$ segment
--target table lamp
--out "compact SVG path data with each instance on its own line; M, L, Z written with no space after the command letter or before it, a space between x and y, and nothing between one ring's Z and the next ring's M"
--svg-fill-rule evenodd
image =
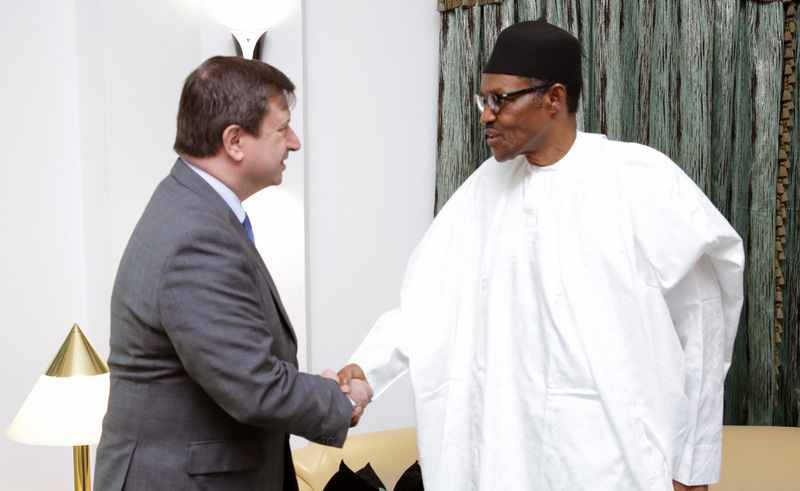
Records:
M8 438L21 443L52 446L73 446L75 491L90 491L89 445L99 443L102 426L102 421L107 408L109 389L109 376L107 364L81 330L79 326L75 324L46 372L41 376L14 419L6 431Z

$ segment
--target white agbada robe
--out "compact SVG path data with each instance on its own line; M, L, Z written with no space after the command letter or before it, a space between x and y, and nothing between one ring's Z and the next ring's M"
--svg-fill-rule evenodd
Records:
M409 369L413 386L421 467L426 490L567 489L672 490L671 479L688 484L711 484L720 478L723 390L742 302L743 249L739 236L701 191L668 157L646 146L610 141L601 135L580 133L566 157L550 167L531 167L523 156L504 163L489 158L452 196L411 256L401 293L400 308L382 316L350 360L362 367L377 396Z

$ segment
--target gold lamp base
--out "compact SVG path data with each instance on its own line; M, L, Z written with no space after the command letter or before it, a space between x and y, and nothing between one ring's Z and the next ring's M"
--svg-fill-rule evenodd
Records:
M90 478L90 464L89 445L73 446L74 470L75 491L91 491Z

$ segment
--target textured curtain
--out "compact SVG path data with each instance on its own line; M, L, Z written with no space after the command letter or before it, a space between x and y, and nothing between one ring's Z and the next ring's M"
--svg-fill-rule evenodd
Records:
M436 213L468 175L490 155L472 98L480 85L481 72L499 31L514 22L543 18L573 33L581 41L584 52L584 86L578 116L579 129L607 134L611 139L643 143L665 152L693 178L744 238L746 251L745 302L726 388L726 424L786 425L797 426L800 389L798 362L800 305L800 227L797 216L798 188L797 144L800 134L791 124L798 95L793 90L796 55L793 44L794 6L786 3L749 0L506 0L502 3L458 8L442 12L440 35L440 98L437 160Z

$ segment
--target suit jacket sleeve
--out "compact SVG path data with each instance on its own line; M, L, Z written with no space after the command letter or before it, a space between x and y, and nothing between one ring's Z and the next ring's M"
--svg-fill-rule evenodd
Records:
M237 234L210 225L192 228L176 241L176 249L164 265L158 296L164 328L189 376L200 385L218 405L239 422L302 436L316 442L339 446L343 444L350 421L352 406L334 381L299 372L296 363L296 348L290 326L283 323L276 304L279 300L273 297L266 283L268 275L265 267L254 262L244 247L249 247Z

